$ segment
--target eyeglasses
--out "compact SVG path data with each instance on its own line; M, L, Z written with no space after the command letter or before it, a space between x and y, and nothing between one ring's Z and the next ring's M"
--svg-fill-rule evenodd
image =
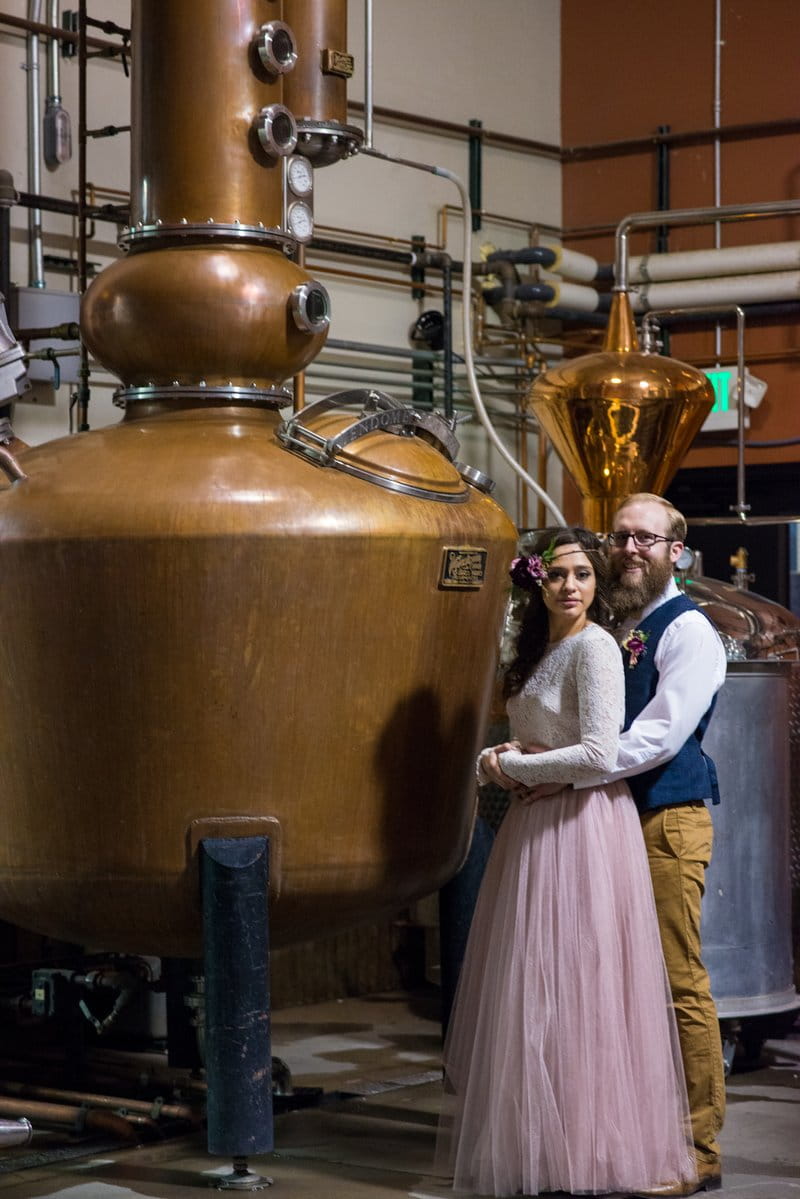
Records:
M637 548L650 548L658 542L672 542L676 539L642 530L628 531L611 532L606 535L606 539L609 545L615 548L622 549L626 548L628 541L632 538Z

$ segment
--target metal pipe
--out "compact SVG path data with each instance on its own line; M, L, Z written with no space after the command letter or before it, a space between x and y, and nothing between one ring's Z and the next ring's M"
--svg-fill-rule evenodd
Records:
M469 189L472 208L472 232L480 231L481 225L482 197L482 143L479 132L482 126L482 122L478 119L470 119L469 124L471 129L478 132L471 132L469 139Z
M6 1148L16 1146L23 1146L29 1144L32 1139L33 1131L32 1125L28 1119L23 1118L16 1120L0 1120L0 1148Z
M69 44L77 44L79 34L72 31L50 26L40 22L11 15L7 13L0 13L0 25L33 33L41 34ZM120 44L93 37L88 37L87 42L92 48L100 51L104 56L111 57L122 54L125 48Z
M158 1116L188 1122L199 1126L202 1120L202 1112L200 1106L193 1108L185 1104L165 1104L158 1102L88 1092L63 1089L20 1082L0 1081L0 1091L9 1096L62 1103L73 1103L98 1108L107 1108L113 1110L124 1109L128 1112L148 1117L149 1124L154 1124L153 1113L157 1112Z
M80 295L84 296L88 283L87 246L86 182L87 104L87 70L88 54L86 38L87 22L86 0L79 0L79 38L78 42L79 72L79 113L78 198L78 286ZM90 374L87 348L82 339L78 374L77 405L77 432L88 431L89 381Z
M450 419L454 413L453 362L452 327L452 266L449 261L442 267L443 283L443 352L444 388L443 406L445 416Z
M719 130L721 123L721 74L722 24L721 0L715 0L714 86L713 121L715 130ZM718 134L713 142L714 206L719 207L722 201L721 188L721 142ZM721 327L718 322L715 327L715 352L718 362L721 355L722 337ZM721 222L717 220L714 224L714 248L718 251L721 247Z
M712 128L685 131L663 135L653 134L647 136L571 147L561 147L561 162L584 161L596 158L611 157L648 152L656 144L662 141L672 147L682 147L710 143L719 137L722 141L746 140L796 134L800 129L800 119L795 117L765 122L757 122Z
M59 47L57 38L49 37L47 43L47 92L48 96L60 98L59 61ZM48 24L52 27L57 27L59 23L60 0L48 0Z
M656 157L657 179L657 206L660 211L667 211L670 207L670 169L669 146L663 141L659 141L657 145ZM657 252L662 253L668 248L668 231L666 227L660 225L657 231ZM668 133L671 127L667 125L659 125L658 134Z
M674 309L652 310L645 315L642 324L643 339L646 346L651 336L651 323L660 316L673 316L687 313L713 315L724 313L735 314L737 327L737 503L730 506L730 510L735 512L743 521L750 509L745 496L745 403L744 399L745 375L744 338L745 314L740 305L700 306L693 309Z
M58 40L52 37L47 38L47 84L43 125L43 147L44 161L48 168L54 169L71 157L72 149L71 127L69 114L61 103L59 62L60 44ZM48 0L48 19L51 26L57 27L59 23L60 0Z
M712 223L716 220L724 221L753 219L800 212L800 200L788 200L713 207L678 209L665 212L644 212L627 215L617 226L615 237L615 280L614 291L629 292L629 272L628 236L631 228L655 227L661 224L672 226Z
M373 145L373 74L374 70L373 59L373 0L365 0L365 78L364 85L365 89L364 112L364 149L372 149Z
M9 294L10 288L10 208L19 201L19 194L16 190L12 174L4 169L0 169L0 305Z
M131 1123L119 1114L107 1111L87 1110L81 1106L66 1105L0 1097L0 1115L6 1116L19 1117L21 1113L36 1124L48 1127L67 1127L79 1133L87 1129L108 1133L127 1142L131 1142L137 1139L135 1131Z
M375 106L373 112L383 123L435 134L442 137L450 137L461 141L470 134L469 126L382 106ZM499 149L526 154L557 162L561 161L561 150L557 145L523 137L482 129L480 134L483 143ZM351 101L348 105L348 110L356 114L364 113L365 105Z
M27 105L27 140L28 186L32 193L37 194L41 188L41 144L40 133L41 111L39 88L39 42L37 34L29 32L26 37ZM29 249L29 287L45 288L44 274L41 209L33 207L28 215ZM28 19L38 23L41 11L41 0L28 0Z

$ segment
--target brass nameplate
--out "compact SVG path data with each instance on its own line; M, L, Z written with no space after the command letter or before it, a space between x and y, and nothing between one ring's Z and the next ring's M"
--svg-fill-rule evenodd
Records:
M322 74L334 75L349 79L354 73L354 57L347 53L326 48L322 53Z
M439 586L444 588L463 589L478 589L484 584L488 551L480 547L458 546L456 547L445 547Z

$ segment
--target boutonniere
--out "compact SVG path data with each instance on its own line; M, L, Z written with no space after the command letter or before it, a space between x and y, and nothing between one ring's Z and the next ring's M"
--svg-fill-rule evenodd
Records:
M646 652L646 642L651 634L638 629L634 629L628 633L621 643L621 648L629 653L629 661L628 665L629 669L634 668L638 661Z

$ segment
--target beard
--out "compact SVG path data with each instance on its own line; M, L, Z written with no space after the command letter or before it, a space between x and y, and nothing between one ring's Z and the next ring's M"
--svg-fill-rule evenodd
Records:
M636 579L631 579L623 569L626 559L611 559L611 582L610 599L617 620L622 620L640 611L662 593L673 575L673 564L668 557L661 559L646 559L636 557L636 562L641 568L641 575Z

